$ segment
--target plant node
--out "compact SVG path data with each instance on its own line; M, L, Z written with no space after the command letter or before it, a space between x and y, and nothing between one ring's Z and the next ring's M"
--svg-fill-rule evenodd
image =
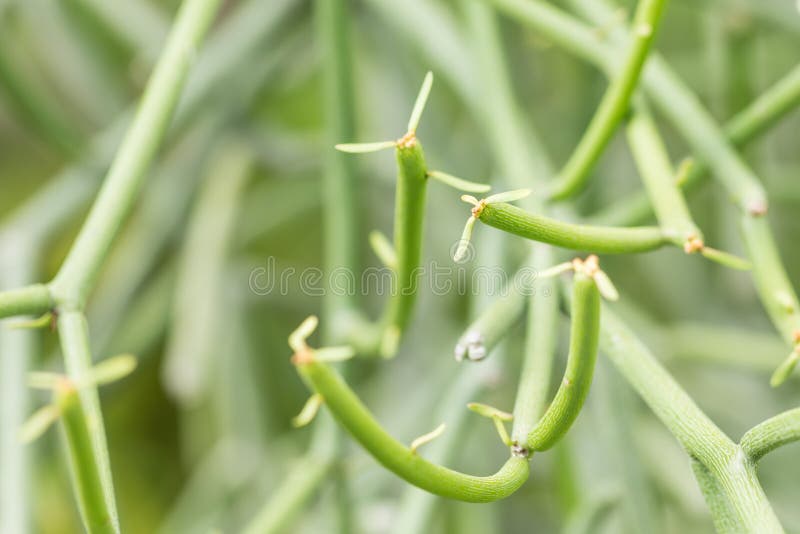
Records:
M705 248L704 241L695 234L689 234L683 246L684 252L687 254L692 254L701 251Z
M396 141L397 147L400 149L409 149L414 147L417 143L416 131L408 131L405 135Z

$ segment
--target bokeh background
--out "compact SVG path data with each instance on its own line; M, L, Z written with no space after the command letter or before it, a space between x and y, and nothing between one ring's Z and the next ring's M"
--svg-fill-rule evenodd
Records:
M141 359L135 374L100 392L124 532L202 533L239 531L275 493L306 452L312 429L290 427L308 394L290 363L286 336L308 314L321 312L322 297L291 282L287 291L262 294L251 289L251 273L273 262L279 272L323 266L320 172L331 145L325 137L319 42L312 3L302 0L228 0L195 65L176 118L138 204L117 241L88 309L95 358L131 351ZM8 287L51 278L71 244L168 31L178 2L137 0L1 0L0 5L0 281ZM711 532L710 517L680 447L601 355L592 391L575 427L558 449L533 457L531 480L509 500L491 505L469 505L430 498L430 520L421 532L562 532L598 502L605 511L589 532ZM749 276L672 250L602 260L623 296L617 308L712 419L734 439L759 421L798 404L800 395L796 378L777 390L768 387L769 374L788 352L762 311ZM358 141L400 137L424 73L431 69L437 78L419 133L432 167L504 188L483 131L447 68L469 80L478 76L462 2L361 0L349 3ZM350 377L358 392L396 437L406 442L444 422L464 421L449 464L474 473L491 473L506 455L489 422L462 409L461 396L511 408L522 349L521 324L483 364L458 364L452 357L454 343L477 309L492 299L485 287L437 295L424 286L409 335L396 360L357 364ZM799 62L800 14L792 0L672 0L655 45L721 124ZM607 83L602 73L513 21L499 15L500 33L520 112L540 135L543 150L556 166L565 161L591 117ZM792 114L743 151L771 195L770 219L793 284L800 287L799 114ZM29 487L0 486L1 491L29 494L31 532L56 533L81 531L58 432L50 431L29 447ZM341 460L349 477L358 533L391 532L408 501L422 494L384 470L348 439ZM20 368L62 370L56 335L47 331L28 336L33 345L16 345L4 328L0 368L4 447L13 447L14 425L48 399L19 386ZM365 239L372 228L391 233L395 163L389 152L355 157L363 266L379 265ZM578 213L588 218L642 186L621 132L594 169L590 188L573 203ZM468 212L453 189L430 185L423 259L446 267ZM788 531L800 531L800 448L788 447L765 458L759 471L765 490ZM690 207L710 244L741 253L735 209L716 182L691 193ZM473 237L478 258L464 267L498 266L510 273L524 251L520 239L480 226ZM321 483L286 532L332 532L337 487ZM688 153L687 145L668 123L657 117L674 162ZM383 297L372 294L360 298L369 314L378 314ZM562 323L557 374L566 353L567 319ZM624 18L611 18L596 31L611 32ZM578 2L555 2L574 12Z

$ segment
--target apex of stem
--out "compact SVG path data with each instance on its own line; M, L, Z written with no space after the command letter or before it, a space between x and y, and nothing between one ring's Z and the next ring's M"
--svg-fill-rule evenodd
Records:
M732 254L706 246L703 240L698 236L694 234L689 234L684 242L683 249L686 254L693 254L699 252L703 257L720 264L738 270L749 270L753 267L750 262Z
M464 258L469 248L471 237L475 222L480 216L486 206L490 204L497 203L512 202L527 197L533 192L529 189L519 189L495 194L480 200L471 195L463 195L460 197L462 201L472 205L471 214L466 223L460 240L457 248L452 259L459 264Z
M317 328L319 322L317 317L312 315L308 317L292 332L288 338L288 343L290 347L294 352L291 358L292 363L296 365L302 365L317 362L330 363L344 361L350 359L355 356L355 352L353 348L348 346L343 346L325 347L317 349L313 349L308 345L307 340Z

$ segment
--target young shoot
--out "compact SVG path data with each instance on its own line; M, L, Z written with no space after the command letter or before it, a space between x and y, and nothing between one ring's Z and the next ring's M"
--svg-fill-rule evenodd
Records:
M467 408L480 415L491 419L504 445L508 447L512 447L512 442L504 423L513 421L513 415L488 405L474 402L468 404Z

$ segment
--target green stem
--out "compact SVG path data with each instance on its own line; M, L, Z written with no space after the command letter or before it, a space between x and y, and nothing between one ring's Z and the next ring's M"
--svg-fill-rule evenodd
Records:
M73 386L66 389L57 391L55 401L61 409L61 420L70 460L74 486L82 518L89 534L107 533L112 534L120 532L115 510L106 499L104 479L101 466L95 460L94 433L90 431L89 419L84 411L78 393Z
M54 305L54 302L48 287L42 284L35 284L26 287L0 292L0 318L10 317L20 315L40 315L52 309Z
M629 102L637 84L666 4L666 0L640 0L633 22L634 34L626 55L604 95L596 112L579 143L553 184L549 197L554 200L562 200L575 195L585 187L589 174L611 139L617 127L628 110Z
M692 468L699 487L709 509L710 510L715 529L718 534L734 534L742 532L742 527L735 514L719 483L712 473L699 461L695 458L692 458L691 463Z
M600 295L594 280L585 274L575 273L573 285L572 308L572 320L569 355L563 379L553 401L539 421L527 436L526 444L531 450L542 451L551 448L568 431L580 412L591 385L597 353L600 321Z
M314 361L298 362L298 371L314 391L322 395L328 408L334 416L369 453L385 467L410 483L432 493L445 497L470 502L489 502L504 498L516 491L526 480L529 472L528 458L513 455L495 475L480 477L464 474L429 462L389 435L380 425L338 374L330 366Z
M780 447L800 440L800 407L782 413L764 421L746 432L740 442L742 450L752 462L757 462L766 454Z
M614 228L573 224L530 213L509 204L501 203L486 204L480 214L479 219L488 225L525 238L569 249L611 254L643 252L653 250L670 242L658 227Z
M662 231L679 243L692 236L702 239L702 233L692 219L685 201L676 183L675 175L667 152L657 128L643 100L636 102L634 112L627 126L627 136L637 167L650 199Z
M92 364L89 347L88 330L85 318L81 312L68 310L58 313L58 329L68 376L73 384L81 384L76 402L70 402L71 416L65 420L70 456L70 462L74 483L74 490L81 508L81 513L88 532L119 532L119 528L105 430L96 386L86 385Z
M165 48L145 91L137 114L116 155L96 201L84 225L60 270L51 285L56 300L71 307L78 308L82 307L96 278L102 263L125 217L130 210L152 160L163 138L197 49L220 4L220 0L184 0Z

